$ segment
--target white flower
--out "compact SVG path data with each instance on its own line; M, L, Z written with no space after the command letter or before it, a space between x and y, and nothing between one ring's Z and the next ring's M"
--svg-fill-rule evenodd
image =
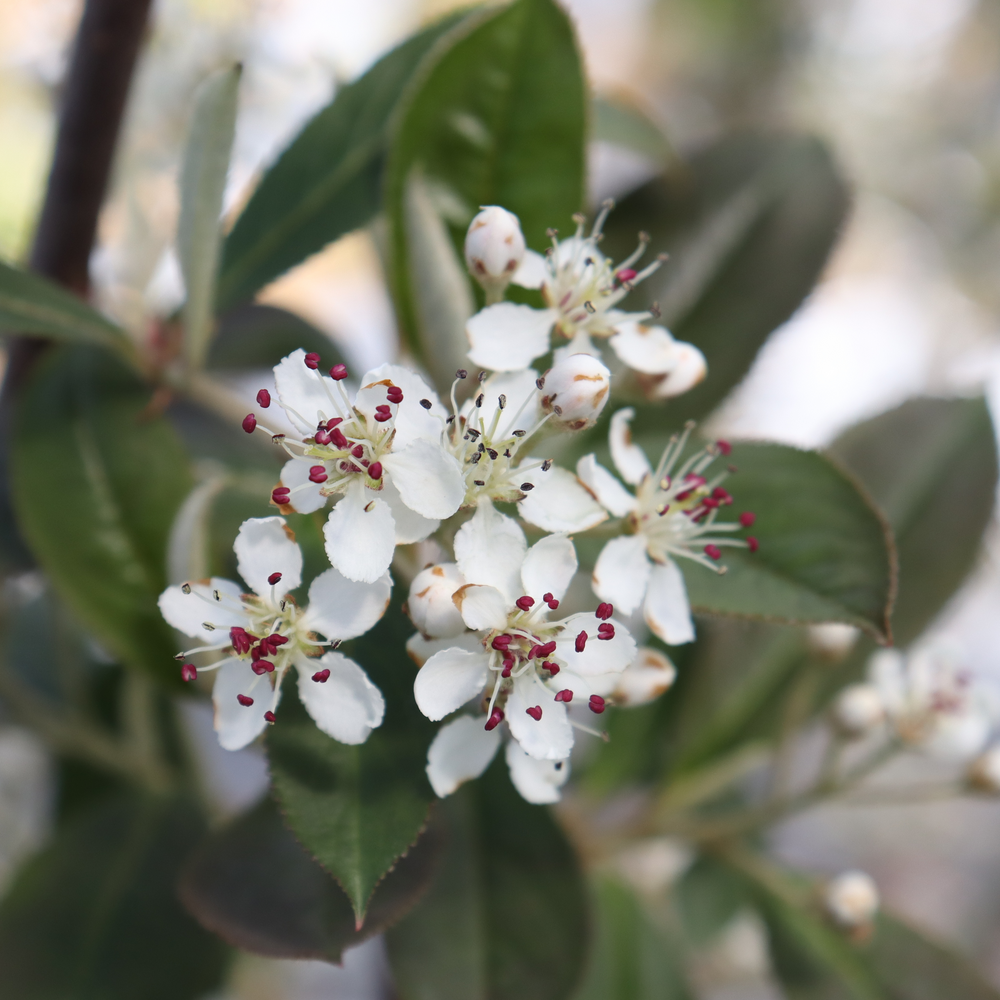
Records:
M461 467L441 443L446 414L435 394L418 375L402 367L386 364L365 374L355 399L351 402L341 383L348 373L342 364L331 369L331 378L318 372L319 357L297 349L274 368L278 400L300 436L273 435L291 456L271 497L283 512L309 513L322 507L330 496L341 496L325 526L326 549L332 565L351 580L371 583L381 578L390 565L395 545L423 540L461 506L465 491Z
M706 375L705 357L692 345L676 341L665 328L647 323L652 313L626 313L615 308L631 289L660 266L659 259L638 273L632 267L643 254L649 237L641 236L638 249L627 259L616 266L600 252L601 229L612 205L606 202L589 236L584 236L584 218L578 215L576 235L559 243L553 233L553 245L544 258L528 250L512 281L527 287L540 288L547 308L540 310L508 302L489 305L469 320L466 329L470 344L469 357L474 363L496 371L522 370L550 350L550 331L570 342L565 353L598 354L591 337L606 338L622 363L649 378L651 393L661 399L685 392Z
M467 631L457 636L442 638L417 633L406 646L421 666L413 688L418 707L429 718L437 722L476 699L476 718L461 716L441 729L428 756L428 776L438 795L447 795L462 781L480 775L500 745L499 725L503 721L529 762L509 750L508 759L517 788L531 801L549 801L531 795L557 796L574 740L567 704L582 700L599 715L616 678L636 657L636 645L626 629L612 618L613 607L602 603L597 610L550 621L578 566L573 544L565 535L548 535L529 549L518 524L483 502L455 538L456 565L442 568ZM419 582L411 592L411 602L426 582Z
M160 611L171 626L192 637L218 641L181 653L178 659L209 650L227 651L225 658L200 670L218 670L213 692L216 730L222 747L233 751L249 744L275 717L284 676L292 666L297 667L299 698L320 729L342 743L360 744L382 723L384 712L383 696L360 666L339 652L321 650L365 633L383 616L389 601L392 580L387 573L371 585L349 582L335 568L318 575L309 588L309 606L300 609L289 593L301 584L302 554L282 517L250 519L242 524L234 545L239 573L252 593L245 593L239 584L221 578L168 587L159 598ZM190 663L183 667L184 680L194 679L198 670Z
M844 928L851 929L863 928L871 923L879 908L879 894L876 884L870 876L861 871L849 871L836 876L827 884L824 894L824 904L831 917Z
M610 692L610 699L616 706L629 707L638 707L654 700L666 692L673 684L676 679L676 669L669 659L660 651L651 647L641 647L638 651L635 661L614 678L614 686Z
M483 206L481 210L473 219L467 232L464 247L465 260L469 271L486 292L488 301L498 302L508 284L513 280L525 254L525 241L517 216L498 206Z
M631 442L629 423L635 411L624 408L613 415L609 434L611 455L621 477L636 489L633 495L591 455L584 456L577 464L577 477L613 516L624 518L626 534L608 542L597 559L592 580L595 593L627 615L642 605L646 623L661 640L672 645L693 641L694 631L683 576L673 557L686 557L718 572L722 570L717 564L723 546L758 548L756 538L736 539L727 535L753 523L754 514L744 512L739 523L718 522L718 509L733 502L722 486L726 471L707 479L704 474L717 456L729 450L725 441L708 447L680 463L689 432L671 440L654 472L642 450Z
M610 381L610 372L598 359L586 354L573 354L564 357L544 376L541 387L543 392L541 403L544 411L552 414L561 425L571 430L581 430L594 426L609 399Z
M840 693L834 703L832 711L833 722L843 735L850 738L859 738L868 735L880 726L885 720L885 707L879 689L873 685L860 683L847 686Z

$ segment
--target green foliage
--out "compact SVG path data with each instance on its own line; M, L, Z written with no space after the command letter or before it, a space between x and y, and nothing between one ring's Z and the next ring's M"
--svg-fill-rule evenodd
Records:
M625 148L642 155L663 168L673 155L670 145L661 131L638 107L616 96L602 95L594 97L592 104L592 139Z
M588 919L586 890L570 845L545 808L527 804L510 785L503 760L497 759L482 778L464 788L440 805L449 823L442 872L415 911L389 931L386 941L401 1000L559 1000L571 996L579 978L587 943Z
M227 952L220 942L202 930L182 909L174 893L178 867L203 833L205 824L195 809L183 799L163 800L132 796L107 801L78 816L45 851L26 864L0 906L0 996L6 1000L170 1000L194 1000L220 985Z
M190 486L190 477L183 449L166 421L149 411L151 393L113 356L88 348L57 348L37 366L19 401L12 442L13 500L20 527L37 560L80 621L121 661L165 680L173 677L174 637L157 609L156 599L166 584L164 564L170 525Z
M321 354L326 369L345 360L331 340L321 331L291 312L268 305L244 304L236 307L220 317L218 331L212 342L207 362L208 368L235 370L270 369L297 348Z
M708 855L702 855L687 869L677 883L674 891L677 906L687 936L697 945L708 944L733 919L747 902L747 894L744 882L729 868Z

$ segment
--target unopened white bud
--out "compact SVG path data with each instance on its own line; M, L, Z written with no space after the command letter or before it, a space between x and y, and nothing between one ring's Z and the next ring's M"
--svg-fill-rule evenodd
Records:
M457 566L453 562L429 567L418 573L412 581L407 602L407 611L416 628L426 636L441 638L455 636L464 631L465 625L458 609L453 601L453 594L466 583Z
M995 795L1000 794L1000 743L989 748L974 760L969 768L968 775L969 782L972 787L979 791Z
M837 876L827 884L824 895L824 904L829 915L842 927L850 929L862 928L870 924L878 911L880 901L877 887L873 879L866 873L859 871L848 871Z
M676 678L676 669L667 657L660 651L650 647L643 647L638 650L637 658L618 676L616 686L611 694L616 705L634 707L649 703L657 698L672 686Z
M838 661L844 658L852 649L861 633L857 627L845 623L833 622L827 622L809 626L808 631L808 640L811 650L824 659L832 661Z
M467 232L464 249L465 258L469 271L484 289L490 298L498 300L520 265L525 253L526 245L517 216L498 206L485 206L473 219Z
M582 430L595 424L609 398L610 372L600 360L590 355L581 353L565 357L546 373L542 382L542 407L545 412L553 414L556 421L571 430Z
M866 736L883 723L885 716L885 706L879 691L874 685L859 683L846 687L837 698L834 704L832 714L835 725L846 736L854 738Z

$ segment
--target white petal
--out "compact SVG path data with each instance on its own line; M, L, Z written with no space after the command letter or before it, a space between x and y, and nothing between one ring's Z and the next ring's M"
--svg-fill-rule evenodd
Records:
M884 648L876 651L871 657L868 664L868 674L871 681L877 688L886 707L890 714L896 714L905 709L908 699L907 693L906 662L904 654L896 648Z
M331 564L350 580L372 583L379 579L388 570L395 548L395 524L388 504L362 487L359 482L333 508L324 527L325 548Z
M641 449L632 443L629 423L634 416L634 409L628 407L617 411L612 417L609 432L609 443L613 461L621 477L630 485L637 485L652 471L649 462Z
M506 748L505 754L512 783L525 800L534 804L551 804L559 801L561 796L561 788L567 781L570 771L570 763L568 759L558 760L538 760L526 754L516 742L509 742Z
M417 666L421 667L435 654L447 649L457 648L472 652L482 653L483 648L481 639L477 633L465 631L457 636L427 639L419 633L415 633L407 640L406 647L407 653Z
M456 459L440 446L418 439L400 451L394 451L382 457L382 463L390 476L404 504L425 518L446 519L457 511L465 496L465 485L461 467Z
M598 627L603 623L593 613L580 613L567 618L565 630L556 637L557 646L555 656L565 663L569 670L583 677L622 671L635 660L637 651L636 644L625 625L612 617L606 621L615 628L614 638L607 640L599 639ZM576 652L576 641L581 632L588 633L582 652Z
M279 402L285 410L289 420L302 435L309 435L316 431L319 421L338 416L345 416L331 400L330 393L336 391L333 380L320 374L318 370L310 370L304 363L306 351L298 349L281 361L274 369L275 382Z
M532 672L516 679L505 709L506 717L511 733L526 753L539 760L560 760L568 757L572 749L574 738L564 704L553 700L550 692L537 679ZM527 713L527 708L540 707L543 715L537 720Z
M607 696L614 690L622 674L618 672L610 672L583 677L564 667L556 676L545 682L548 689L554 694L562 690L569 690L573 692L574 699L567 707L585 705L592 694Z
M291 459L283 466L280 478L280 484L294 491L290 497L290 504L297 513L311 513L322 508L327 502L327 497L321 493L321 484L310 482L309 477L311 467L319 462L315 459Z
M634 496L606 469L597 462L593 453L579 459L576 470L577 477L603 507L616 517L623 517L636 508L637 502Z
M455 592L466 583L455 563L444 563L429 566L416 575L411 582L406 604L407 613L420 632L426 636L443 637L458 635L465 631L466 626L453 599Z
M482 651L472 652L453 646L431 656L417 674L414 684L414 697L422 713L433 721L437 721L459 708L481 692L486 683L489 659Z
M349 639L364 634L381 619L389 604L393 580L388 572L373 583L363 583L348 580L334 567L317 576L309 588L309 604L305 619L305 627L324 635L329 639Z
M521 262L511 279L513 283L525 288L538 289L549 277L549 271L546 259L543 255L529 249L526 249Z
M623 363L631 369L648 374L665 374L671 372L678 364L682 353L678 351L679 344L663 326L648 325L634 320L627 320L616 325L616 333L609 339L609 344Z
M520 595L520 569L527 547L524 533L513 519L498 513L489 501L482 501L471 519L462 526L457 533L454 542L456 561L467 582L493 586L500 590L511 603Z
M505 397L505 405L493 436L494 441L510 437L515 430L530 430L540 416L540 393L535 382L540 374L532 368L508 372L497 372L487 379L476 394L462 405L460 413L472 427L482 432L490 428L499 407L499 399L501 395ZM483 396L483 405L477 408L474 401L480 392Z
M593 572L592 581L594 593L604 601L610 602L624 615L631 615L640 605L646 592L652 566L646 554L646 541L642 534L618 537L607 542L599 556Z
M458 608L467 627L474 630L502 628L506 625L510 603L500 591L491 586L471 584L461 587L455 592L454 602Z
M533 596L536 602L540 602L545 593L550 592L556 600L562 600L577 569L578 563L574 545L564 534L553 534L543 538L528 549L521 568L521 576L524 595Z
M461 716L440 728L428 751L426 772L431 785L437 795L442 798L452 794L462 783L479 777L491 763L500 745L500 729L484 730L484 717Z
M242 610L240 603L242 589L231 581L215 578L208 583L189 583L191 593L184 594L180 586L169 586L159 597L158 606L167 624L193 638L205 640L207 645L214 640L221 641L224 637L203 626L206 622L218 629L228 629L234 626L247 626L248 616ZM224 600L215 602L213 592L218 591Z
M470 343L469 358L475 364L492 371L514 371L529 367L532 361L549 352L549 333L558 313L554 310L537 310L525 305L503 302L485 308L468 320L465 328Z
M213 688L214 724L221 746L228 750L237 750L249 745L268 725L263 713L273 710L276 703L274 693L268 679L271 675L255 675L247 661L231 659L219 667ZM241 705L236 698L239 693L253 698L253 704L248 706Z
M321 730L341 743L353 745L364 743L373 729L381 725L384 716L385 704L382 694L359 665L339 652L329 652L317 659L303 658L295 663L298 668L298 692L303 705ZM312 674L325 669L331 670L325 683L312 680Z
M676 678L676 669L667 657L660 651L650 647L641 647L638 652L637 659L618 676L612 694L616 704L633 707L640 706L656 699L672 686Z
M669 645L677 645L694 641L695 632L681 569L671 560L666 563L653 565L649 580L644 608L645 621L655 635Z
M377 495L389 505L395 525L395 544L409 544L424 540L440 526L440 520L427 518L417 513L404 503L391 476L384 476L382 488Z
M280 599L289 591L298 587L301 582L303 560L301 551L283 517L249 518L241 526L234 544L238 571L251 590L262 597L268 597L273 592L275 599ZM280 573L280 578L273 586L268 579L275 573Z
M704 379L707 373L707 362L703 354L694 345L678 342L677 360L674 368L667 374L657 380L650 396L655 399L664 399L677 396L686 392Z
M447 412L441 404L434 390L415 372L399 365L385 364L364 374L355 403L357 408L373 420L376 407L386 403L387 381L403 390L403 400L398 406L390 404L396 414L395 427L394 449L403 449L416 440L440 441ZM421 398L431 402L430 410L423 408L420 404Z
M518 512L524 520L546 531L559 532L585 531L608 519L605 510L568 470L553 466L546 473L538 467L525 474L523 482L533 482L534 488L518 503Z

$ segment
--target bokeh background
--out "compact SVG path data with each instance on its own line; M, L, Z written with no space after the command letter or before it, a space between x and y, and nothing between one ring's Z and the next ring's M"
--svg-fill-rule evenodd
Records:
M853 212L819 286L796 316L772 336L743 385L712 420L715 433L822 447L847 426L916 394L957 395L982 391L1000 404L1000 5L994 0L573 0L568 5L576 21L594 89L637 101L681 154L736 128L806 130L826 139L853 188ZM181 291L170 243L178 209L176 178L193 90L209 70L237 58L246 66L227 205L238 207L259 171L331 94L417 26L457 4L432 0L157 0L151 34L138 73L92 267L99 304L135 330L146 312L168 312ZM777 830L774 848L790 862L822 873L863 866L875 876L892 907L964 947L1000 984L1000 806L980 801L874 808L824 807ZM26 253L44 186L54 129L54 111L81 0L6 0L0 6L0 257L18 262ZM366 234L343 239L265 290L262 299L300 313L335 339L354 366L369 367L393 355L397 334L374 247ZM387 995L380 945L377 940L348 953L344 967L248 959L238 964L226 1000L363 1000ZM30 734L0 721L0 885L24 853L43 843L50 821L51 776L45 752ZM970 668L1000 681L1000 539L993 528L978 571L932 629L961 652ZM767 978L762 931L748 919L736 919L699 973L712 1000L778 997ZM191 719L210 757L219 798L233 811L254 799L267 779L254 751L228 756L215 749L207 718ZM625 192L663 167L636 154L596 143L591 150L590 190L594 200ZM641 859L623 859L624 872L670 879L685 862L682 848L663 842ZM28 574L7 584L27 598L39 583Z

